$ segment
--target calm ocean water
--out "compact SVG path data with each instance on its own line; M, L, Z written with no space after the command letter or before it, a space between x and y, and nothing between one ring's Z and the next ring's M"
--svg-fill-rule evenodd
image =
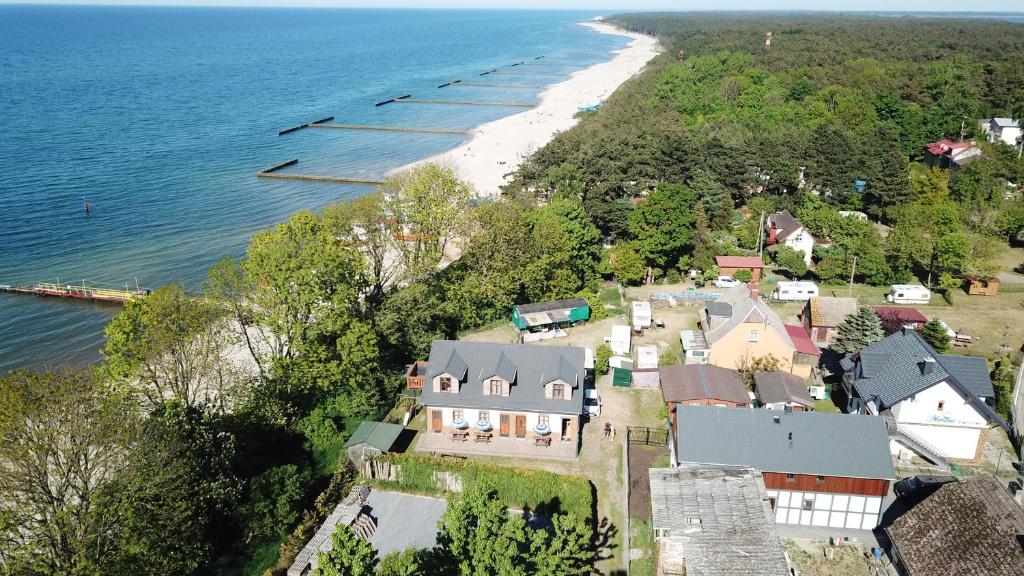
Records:
M480 71L541 55L561 58L567 72L608 58L628 40L591 31L576 24L595 15L577 12L424 11L0 6L0 284L21 284L43 280L92 281L153 287L178 279L197 287L210 264L225 255L241 255L249 235L302 209L317 209L328 203L368 192L368 187L258 180L257 170L296 157L303 173L380 177L385 171L460 144L460 136L309 129L278 138L277 130L332 114L337 122L459 128L464 129L520 111L514 108L425 105L372 107L375 101L408 92L420 97L533 101L538 88L435 88L455 78L475 78ZM119 308L52 299L0 294L0 370L97 360L104 325ZM558 78L501 76L501 83L537 84ZM81 207L85 196L94 210L86 217Z

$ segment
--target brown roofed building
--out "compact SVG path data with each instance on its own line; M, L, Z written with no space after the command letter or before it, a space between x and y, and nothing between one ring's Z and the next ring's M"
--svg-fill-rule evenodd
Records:
M874 306L873 309L882 321L883 327L887 335L900 331L905 327L909 327L915 330L920 330L928 320L924 315L915 308L904 306Z
M661 386L664 400L668 405L670 417L675 421L676 408L680 405L694 405L736 407L741 408L749 407L751 403L750 396L739 373L735 370L703 364L665 366L660 368Z
M985 278L977 276L967 276L965 279L968 285L968 295L981 295L992 296L997 295L1000 287L1000 281L998 277Z
M737 272L741 270L748 270L752 276L752 281L757 282L761 280L762 272L764 266L761 258L757 256L716 256L715 259L721 276L727 276L734 277Z
M801 314L801 324L805 331L815 343L824 346L830 344L837 334L837 327L846 317L856 312L858 307L856 298L826 297L811 297L807 302Z
M791 374L779 371L759 371L754 373L755 394L760 406L768 409L781 410L788 408L794 411L814 411L814 402L806 386L806 380Z
M886 530L892 545L890 553L901 574L912 576L967 574L974 576L1024 576L1024 512L1011 498L997 479L989 477L978 477L947 484L898 518Z

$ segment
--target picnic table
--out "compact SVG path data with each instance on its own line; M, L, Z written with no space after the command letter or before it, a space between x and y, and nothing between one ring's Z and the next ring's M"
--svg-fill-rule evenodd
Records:
M483 442L488 443L491 441L492 435L491 433L477 433L475 436L475 441L479 443L479 442Z
M539 437L535 438L535 446L550 446L552 440L550 436L545 437Z
M451 439L454 441L459 441L464 442L468 439L469 433L468 431L456 431L452 432Z

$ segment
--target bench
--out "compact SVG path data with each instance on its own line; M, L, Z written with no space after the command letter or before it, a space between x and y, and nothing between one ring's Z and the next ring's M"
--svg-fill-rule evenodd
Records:
M550 446L552 441L551 437L539 437L535 439L535 446Z

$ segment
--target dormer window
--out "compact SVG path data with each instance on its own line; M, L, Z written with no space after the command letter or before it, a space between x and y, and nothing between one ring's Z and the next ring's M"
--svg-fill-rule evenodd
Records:
M556 382L552 384L552 397L560 399L564 398L564 385L560 382Z
M490 395L503 395L503 390L502 381L498 379L491 379L489 382Z
M442 376L439 380L440 390L442 392L451 392L452 386L452 382L450 377L446 376Z

